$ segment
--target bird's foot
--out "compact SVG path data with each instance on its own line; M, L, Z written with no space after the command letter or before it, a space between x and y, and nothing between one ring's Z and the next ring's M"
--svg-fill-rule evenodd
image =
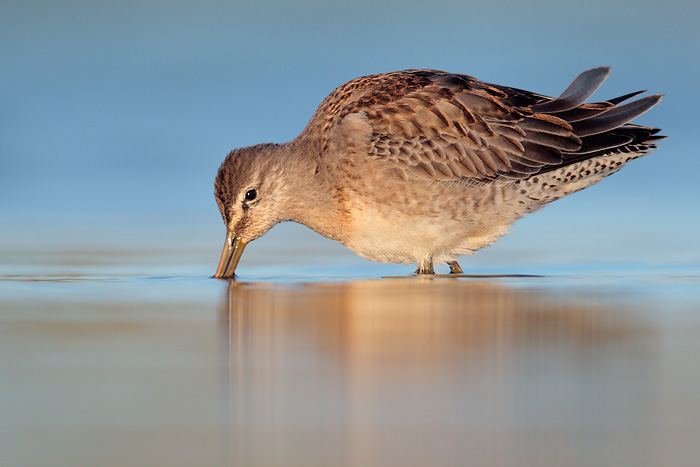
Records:
M435 274L432 257L428 257L421 262L415 272L415 274L422 274L433 275Z
M450 268L450 273L453 274L460 274L464 273L457 261L451 261L447 262L447 264Z

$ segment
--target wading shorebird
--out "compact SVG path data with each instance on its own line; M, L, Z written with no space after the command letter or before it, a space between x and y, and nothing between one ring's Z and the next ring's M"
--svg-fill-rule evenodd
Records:
M417 263L417 274L434 274L434 263L447 263L452 273L462 273L456 257L473 253L499 239L517 219L567 195L589 187L655 147L657 129L627 123L660 102L660 94L618 105L643 91L596 103L585 103L607 77L611 68L601 67L582 72L557 99L510 87L481 82L473 77L434 70L406 70L357 78L338 87L322 102L299 137L285 144L264 144L232 150L220 166L215 183L215 196L228 232L222 255L214 278L232 278L246 244L266 233L275 223L295 221L341 243L364 258L379 262Z

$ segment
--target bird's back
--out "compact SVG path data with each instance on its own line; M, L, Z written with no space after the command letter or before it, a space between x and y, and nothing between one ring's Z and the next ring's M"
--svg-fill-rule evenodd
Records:
M620 104L640 93L633 93L603 102L585 103L609 74L609 68L601 67L582 73L560 97L554 98L509 87L484 83L466 75L452 74L435 70L409 70L357 78L337 88L322 102L300 137L321 141L321 157L352 157L364 151L379 164L389 163L402 179L417 177L432 181L486 182L522 179L600 155L621 152L641 152L651 149L658 129L627 124L633 119L654 106L662 97L657 95L643 98L624 105Z

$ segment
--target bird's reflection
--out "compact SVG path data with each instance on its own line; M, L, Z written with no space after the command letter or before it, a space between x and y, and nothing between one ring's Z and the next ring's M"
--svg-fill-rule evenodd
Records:
M462 433L486 423L494 426L493 453L508 454L497 446L513 435L507 427L515 420L535 418L547 403L548 384L575 385L578 378L616 371L602 356L609 347L621 348L623 355L634 355L636 338L649 332L644 325L629 319L627 311L602 305L605 300L591 295L585 303L577 303L532 289L512 288L494 281L432 280L371 280L343 283L280 285L231 282L221 314L225 384L233 461L248 465L334 465L338 455L358 465L408 462L424 456L426 460L450 463L463 454ZM549 413L550 418L585 417L592 394L581 394L578 406L559 407L560 413ZM617 399L605 396L600 403L613 405ZM637 395L637 402L648 407L645 394ZM385 457L387 452L403 453L396 458ZM649 371L648 361L639 371Z

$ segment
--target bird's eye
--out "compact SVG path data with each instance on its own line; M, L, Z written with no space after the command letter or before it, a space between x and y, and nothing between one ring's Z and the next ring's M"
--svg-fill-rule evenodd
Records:
M256 189L255 191L254 189L246 192L245 196L245 200L247 201L251 201L255 199L257 195Z

